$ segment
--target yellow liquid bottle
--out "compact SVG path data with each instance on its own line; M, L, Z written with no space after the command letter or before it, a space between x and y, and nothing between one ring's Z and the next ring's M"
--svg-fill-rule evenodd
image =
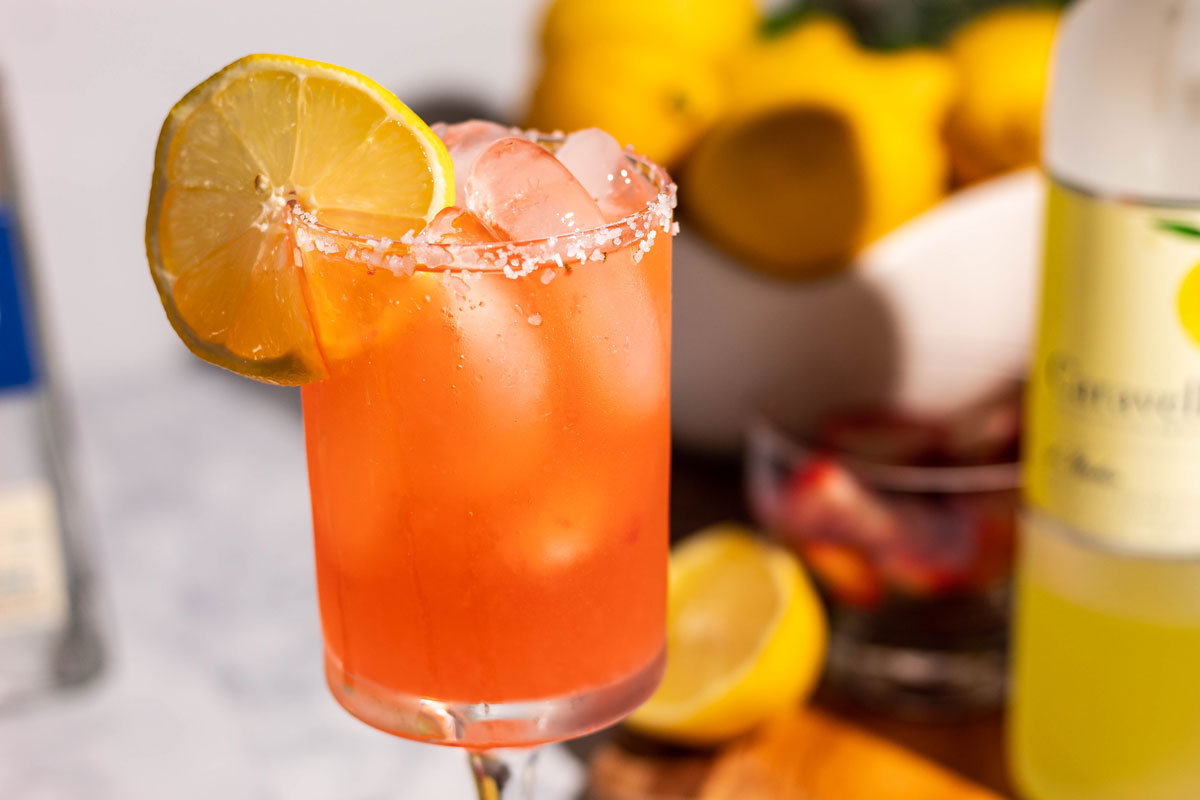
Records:
M1050 183L1040 326L1030 385L1025 480L1028 505L1019 570L1012 700L1011 757L1016 781L1027 800L1200 800L1200 0L1079 0L1065 16L1056 50L1044 159Z
M1022 571L1018 595L1019 613L1012 728L1015 778L1029 800L1182 800L1200 797L1200 603L1200 559L1140 559L1096 548L1076 533L1043 516L1031 513L1026 521Z

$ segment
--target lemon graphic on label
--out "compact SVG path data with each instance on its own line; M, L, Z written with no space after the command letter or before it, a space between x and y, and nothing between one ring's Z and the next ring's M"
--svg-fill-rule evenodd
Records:
M1195 344L1200 347L1200 262L1197 262L1188 272L1181 283L1177 296L1176 305L1179 318L1184 329ZM1190 223L1168 220L1160 220L1159 227L1163 230L1200 241L1200 229Z
M1177 307L1180 320L1184 328L1195 344L1200 345L1200 261L1187 274L1181 284L1177 298Z

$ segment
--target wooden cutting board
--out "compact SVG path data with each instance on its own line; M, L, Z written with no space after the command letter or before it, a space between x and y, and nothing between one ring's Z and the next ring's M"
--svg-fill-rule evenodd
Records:
M1002 800L1000 796L955 774L925 758L819 710L808 708L774 721L757 732L711 755L639 755L616 743L605 744L592 758L590 796L596 800Z

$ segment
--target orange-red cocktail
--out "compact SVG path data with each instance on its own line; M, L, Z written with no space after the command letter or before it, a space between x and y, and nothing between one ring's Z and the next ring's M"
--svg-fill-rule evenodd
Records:
M566 738L615 721L652 692L662 666L665 618L669 463L670 213L666 194L625 217L599 219L604 228L559 228L556 237L527 244L471 238L472 218L447 228L451 235L395 269L379 268L365 281L380 312L370 337L330 363L329 378L303 387L319 593L330 686L342 704L369 723L401 735L483 748ZM312 273L346 268L345 247L327 254L320 245L304 252ZM643 165L646 175L665 185L665 174Z

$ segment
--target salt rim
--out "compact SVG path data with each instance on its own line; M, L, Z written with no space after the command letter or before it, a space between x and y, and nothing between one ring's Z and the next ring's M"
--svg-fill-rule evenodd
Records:
M531 240L477 244L438 243L422 241L419 235L408 232L398 240L357 234L325 225L312 213L291 203L285 217L294 234L295 244L299 251L342 255L346 260L363 264L369 274L382 267L398 275L411 275L416 271L447 272L458 268L460 277L470 272L476 279L484 272L501 272L510 279L522 278L542 268L567 270L593 262L603 262L609 253L632 248L633 263L639 263L652 247L659 233L673 236L679 232L678 222L673 221L673 211L677 204L677 187L663 168L627 148L627 157L659 190L658 196L638 212L605 225L568 234ZM540 137L539 141L551 144L561 143L561 134ZM542 283L548 283L553 273L542 274Z

